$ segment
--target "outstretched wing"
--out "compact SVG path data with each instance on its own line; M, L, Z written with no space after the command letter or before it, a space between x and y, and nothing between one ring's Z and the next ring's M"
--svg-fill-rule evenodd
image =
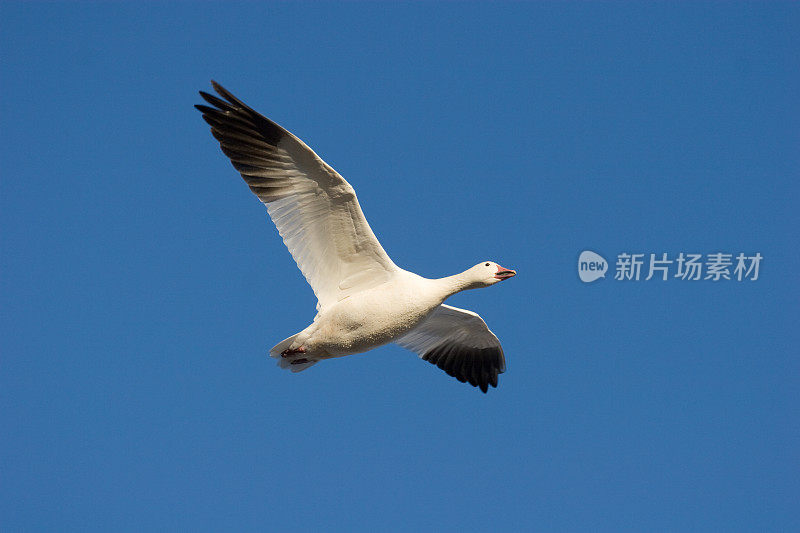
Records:
M218 84L212 81L213 88L225 100L201 91L200 95L212 106L196 105L224 152L252 190L265 205L283 240L318 299L320 309L355 293L384 283L398 270L378 241L363 214L352 186L299 139L283 128L250 108Z
M490 385L496 388L498 381L498 374L505 372L505 360L503 351L498 339L489 329L480 316L473 312L442 304L422 323L394 342L403 347L419 354L421 358L437 366L460 381L479 387L485 393Z

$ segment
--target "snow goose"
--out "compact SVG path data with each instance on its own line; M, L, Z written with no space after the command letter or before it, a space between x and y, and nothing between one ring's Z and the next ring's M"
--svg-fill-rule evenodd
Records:
M317 314L310 326L275 345L269 352L281 367L298 373L321 360L360 353L391 342L407 348L462 382L468 382L486 392L489 385L496 387L498 375L505 371L505 359L500 343L478 314L443 304L446 298L460 291L493 285L517 274L491 261L484 261L459 274L441 279L428 279L397 267L384 250L365 219L352 186L297 137L249 107L213 80L212 85L221 98L202 91L200 95L209 105L196 105L224 152L255 194L265 205L283 240L318 299Z

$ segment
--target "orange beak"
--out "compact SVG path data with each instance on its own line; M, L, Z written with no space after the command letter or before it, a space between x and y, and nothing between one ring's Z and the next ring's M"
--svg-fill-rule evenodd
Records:
M516 275L516 271L504 268L498 265L498 269L495 275L495 278L502 280L510 278Z

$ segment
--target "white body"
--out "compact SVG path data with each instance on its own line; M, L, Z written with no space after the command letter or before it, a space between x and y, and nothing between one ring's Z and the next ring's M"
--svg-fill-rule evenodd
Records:
M365 352L390 342L407 333L420 323L450 295L438 280L427 279L410 272L401 270L385 283L350 296L319 312L311 325L297 335L289 349L305 347L307 356L323 358L336 357Z

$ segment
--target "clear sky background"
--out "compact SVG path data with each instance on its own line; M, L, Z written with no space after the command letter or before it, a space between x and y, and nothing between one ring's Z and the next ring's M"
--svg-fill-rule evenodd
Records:
M0 245L0 528L4 531L800 531L800 303L798 238L800 189L800 7L796 4L440 4L39 4L0 3ZM375 233L398 265L428 277L446 276L488 259L519 271L518 277L491 288L457 295L449 302L479 312L504 344L509 369L487 396L392 344L364 355L325 362L294 376L265 356L272 345L309 324L316 301L260 204L229 164L193 106L212 78L299 136L352 183ZM614 261L618 253L759 252L764 256L758 281L579 281L575 262L584 248Z

